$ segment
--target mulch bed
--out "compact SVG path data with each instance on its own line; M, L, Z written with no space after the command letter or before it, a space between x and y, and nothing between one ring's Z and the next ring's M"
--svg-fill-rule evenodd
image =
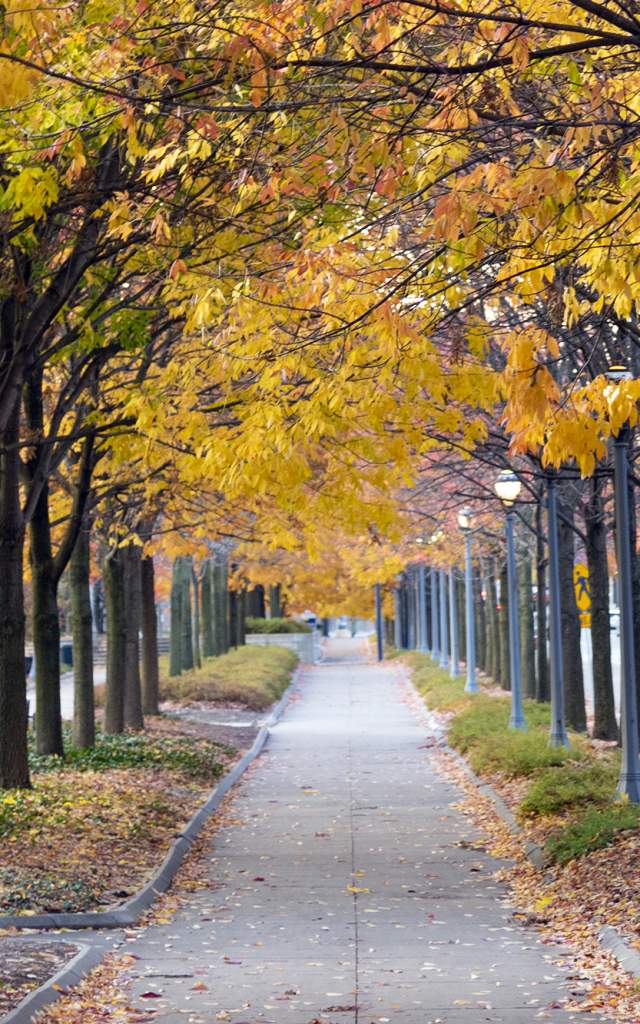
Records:
M77 953L77 948L71 944L55 941L38 941L9 938L5 937L0 942L0 1017L3 1017L13 1009L30 993L59 971Z

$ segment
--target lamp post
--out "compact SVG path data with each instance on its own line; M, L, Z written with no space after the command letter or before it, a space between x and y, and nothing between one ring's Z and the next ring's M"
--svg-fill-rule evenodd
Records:
M381 583L375 583L375 605L376 627L377 655L377 661L383 661L383 629L382 604Z
M444 570L438 570L439 582L440 620L440 664L442 668L448 668L449 660L449 646L448 623L447 605L446 584L446 578Z
M473 518L471 509L465 506L458 514L458 524L464 535L465 541L465 593L467 673L465 687L466 692L474 693L478 691L476 673L475 624L473 592L472 563L472 526Z
M431 567L430 572L431 615L431 632L432 644L430 654L434 660L439 660L439 610L438 593L437 574L435 569Z
M459 676L459 642L458 631L457 610L455 590L455 582L453 568L450 567L448 572L449 584L449 607L451 648L450 657L450 675L453 679Z
M613 438L614 460L614 489L617 557L620 591L621 698L621 723L622 761L618 792L633 803L640 803L640 770L636 691L636 677L632 592L632 558L630 538L630 521L628 475L628 451L631 435L630 427L626 423ZM625 366L611 366L606 375L612 385L631 378L630 373Z
M554 474L549 472L547 478L547 502L548 524L550 615L551 711L550 745L568 747L569 743L565 726L563 667L562 656L560 589L560 580L557 523L556 482ZM539 630L538 643L545 643L545 638Z
M502 502L506 513L505 531L507 551L508 595L510 666L512 702L509 726L513 729L526 730L522 703L521 686L520 629L519 619L517 577L515 552L513 504L521 491L521 482L512 470L504 470L499 475L494 485L496 494Z

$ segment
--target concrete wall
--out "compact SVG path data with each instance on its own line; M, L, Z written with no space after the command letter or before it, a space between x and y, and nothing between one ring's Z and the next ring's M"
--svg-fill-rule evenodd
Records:
M302 662L313 663L315 659L315 638L313 633L284 633L280 634L246 634L246 644L269 646L276 646L285 647L295 651Z

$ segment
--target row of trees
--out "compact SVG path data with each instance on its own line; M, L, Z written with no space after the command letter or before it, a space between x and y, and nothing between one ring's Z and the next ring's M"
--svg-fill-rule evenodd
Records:
M8 5L2 22L0 150L0 572L0 786L26 785L25 578L31 597L38 692L38 744L42 752L59 752L58 588L64 572L86 578L88 536L95 538L112 621L123 621L109 658L121 684L106 710L115 722L138 713L131 698L135 623L144 620L152 550L202 558L206 538L253 546L243 557L248 578L265 586L287 579L291 594L318 595L321 580L332 597L356 604L371 581L391 578L406 561L406 523L446 517L448 492L440 483L456 474L464 497L485 501L484 469L516 461L534 504L547 466L554 463L594 506L593 522L606 521L606 439L637 414L638 379L610 387L601 373L612 358L638 369L636 234L640 219L636 178L635 78L639 39L634 17L610 2L520 0L513 9L411 0L392 4L289 0L275 10L262 0L193 6L174 0L97 20L94 6ZM77 620L87 624L86 588L78 583ZM563 522L574 517L574 501L569 491ZM436 491L439 501L425 506L425 491Z

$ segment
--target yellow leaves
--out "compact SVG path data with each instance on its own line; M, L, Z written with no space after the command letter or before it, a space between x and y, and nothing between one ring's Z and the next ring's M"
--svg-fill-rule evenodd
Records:
M123 193L119 193L106 207L109 212L107 231L109 237L119 238L125 241L134 230L133 222L134 210L133 206L129 198Z
M55 169L51 167L28 166L24 168L12 178L0 199L0 208L11 211L15 222L19 222L22 218L32 218L37 221L43 218L49 206L55 202L59 194L59 183Z
M150 183L156 182L163 178L167 173L175 168L178 163L184 159L184 151L175 144L168 144L153 148L147 155L145 161L147 165L152 165L144 173L145 180Z
M171 229L164 216L161 212L157 212L151 221L150 230L152 238L157 242L171 241Z

